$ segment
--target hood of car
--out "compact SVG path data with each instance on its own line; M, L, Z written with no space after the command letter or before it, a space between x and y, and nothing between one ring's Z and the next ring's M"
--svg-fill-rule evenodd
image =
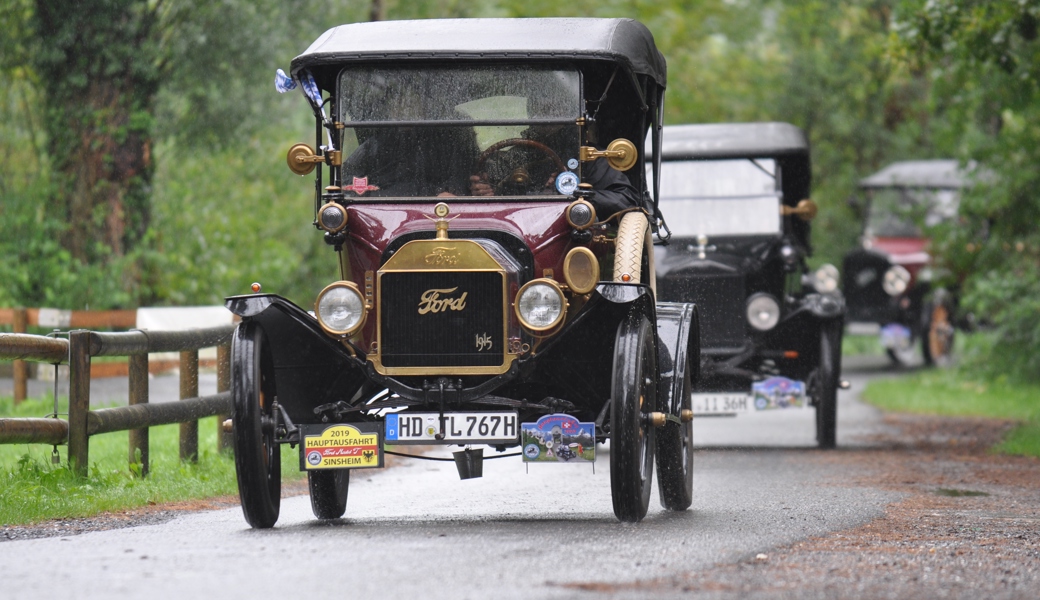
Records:
M874 237L863 244L869 250L886 256L892 264L898 264L908 268L925 265L930 262L930 256L927 251L929 241L925 238L916 238Z

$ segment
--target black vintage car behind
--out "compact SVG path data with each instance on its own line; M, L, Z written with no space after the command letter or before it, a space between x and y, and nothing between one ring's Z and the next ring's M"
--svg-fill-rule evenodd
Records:
M805 259L811 254L810 223L818 209L810 197L811 175L809 147L803 131L785 122L666 126L663 137L660 204L672 235L670 245L657 247L657 293L661 300L695 302L700 312L702 358L700 378L694 389L694 415L726 415L770 409L816 407L817 441L825 449L836 445L836 391L839 386L844 300L838 288L838 270L828 264L811 273Z

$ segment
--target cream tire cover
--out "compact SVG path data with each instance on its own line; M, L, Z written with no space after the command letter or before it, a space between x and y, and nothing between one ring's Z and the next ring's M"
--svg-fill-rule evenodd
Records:
M644 251L648 254L649 271L648 276L650 286L656 298L656 281L653 256L652 239L646 215L642 212L634 211L623 215L619 227L616 242L613 281L625 283L622 279L622 275L627 273L632 277L627 283L637 283L642 281L642 258Z

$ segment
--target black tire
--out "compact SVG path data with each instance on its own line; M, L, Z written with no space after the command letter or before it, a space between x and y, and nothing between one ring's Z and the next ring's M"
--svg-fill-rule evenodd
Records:
M921 339L922 354L926 365L946 366L951 362L955 335L955 329L953 323L953 312L950 304L938 298L926 307L926 318Z
M313 514L320 519L337 519L345 513L349 487L350 471L346 469L334 469L336 470L312 471L308 472L308 483Z
M683 511L691 506L693 497L693 468L694 464L693 441L693 420L679 424L670 421L656 432L657 474L661 505L668 510ZM688 369L683 378L681 397L681 410L692 410L692 386Z
M822 329L820 336L820 357L815 384L816 435L819 448L824 449L836 448L837 388L838 390L841 365L841 323L834 324L828 323Z
M610 414L610 453L611 489L614 512L618 519L624 522L638 522L647 514L652 485L654 454L654 428L647 423L646 414L656 410L656 384L658 376L656 361L655 337L648 321L640 314L631 314L618 327L614 354L611 409Z
M246 521L254 528L271 528L279 517L281 481L280 448L274 439L273 426L264 427L262 421L272 422L272 409L275 398L275 387L273 363L262 328L254 322L246 321L238 326L233 337L231 351L231 385L233 436L236 470L240 499Z

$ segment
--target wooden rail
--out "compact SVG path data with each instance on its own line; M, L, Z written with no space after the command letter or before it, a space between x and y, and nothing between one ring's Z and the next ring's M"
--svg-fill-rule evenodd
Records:
M136 327L136 310L81 311L41 308L0 308L0 326L11 326L14 334L25 334L29 327L47 327L67 330L72 328L79 329L107 328L128 329ZM22 402L27 396L28 364L20 358L15 358L13 365L14 404Z
M89 459L89 436L117 431L129 431L129 462L142 464L142 474L148 471L148 427L180 422L180 456L182 460L196 461L198 456L198 418L218 415L218 450L225 450L229 445L228 436L223 432L222 421L231 413L229 340L235 326L228 326L182 331L138 331L106 333L83 330L71 331L66 339L20 333L0 334L0 358L69 364L69 417L67 421L59 419L0 419L0 444L23 443L67 444L70 468L79 475L86 475ZM90 411L90 365L92 356L129 356L129 406ZM148 404L148 352L180 352L180 403ZM198 349L214 346L218 349L218 394L198 398Z

